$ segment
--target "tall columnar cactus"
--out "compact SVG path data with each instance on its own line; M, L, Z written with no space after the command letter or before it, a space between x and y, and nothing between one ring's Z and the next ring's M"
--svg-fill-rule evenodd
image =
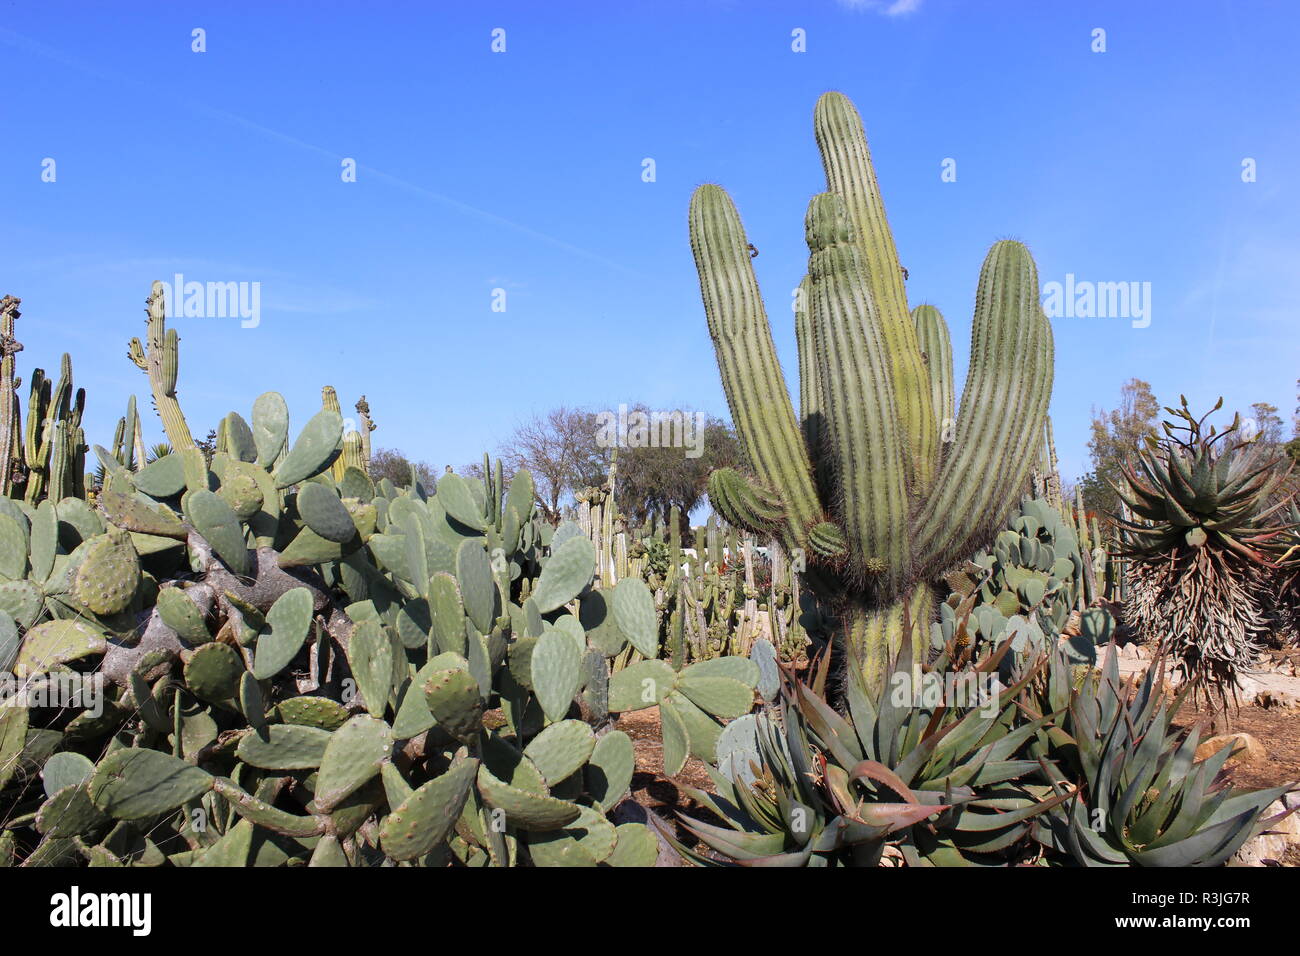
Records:
M22 346L15 337L15 323L20 314L18 307L22 300L7 294L0 302L0 496L8 495L11 488L21 440L20 418L16 391L20 383L16 376L16 353L22 350Z
M142 344L139 338L132 338L129 344L129 356L134 363L148 374L155 407L160 417L172 448L177 451L197 448L181 410L176 394L178 367L178 336L175 330L166 328L166 308L163 283L154 280L150 295L146 300L148 318L146 344Z
M1052 332L1039 303L1036 267L1020 242L998 241L985 258L977 289L968 380L954 418L951 349L943 318L931 305L909 312L894 241L889 231L861 121L847 97L828 92L816 104L815 128L830 191L812 199L805 224L811 262L795 304L802 405L797 418L784 382L738 212L725 192L715 184L698 187L690 208L690 235L723 385L755 482L727 468L710 476L710 500L728 522L774 538L793 556L806 558L806 583L837 616L844 648L873 685L883 679L908 630L915 649L922 650L933 604L928 583L984 543L1001 524L1024 490L1043 432L1053 375Z

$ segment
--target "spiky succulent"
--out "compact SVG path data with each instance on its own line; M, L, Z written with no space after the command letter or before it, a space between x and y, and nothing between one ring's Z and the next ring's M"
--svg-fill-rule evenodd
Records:
M973 667L949 672L947 653L929 670L914 668L906 651L896 660L885 689L872 693L861 676L850 672L844 715L830 706L818 688L826 681L825 661L812 686L784 677L779 707L733 721L719 742L717 766L709 769L717 794L692 791L692 796L724 821L725 827L690 819L684 824L710 851L677 845L686 858L704 865L724 860L744 865L879 865L888 848L909 865L953 865L1014 859L1027 840L1031 819L1068 798L1030 780L1041 766L1023 751L1050 719L1019 720L1015 698L1036 672L1032 667L1011 687L996 682L997 665L1007 646Z
M1126 608L1127 623L1139 639L1150 642L1172 657L1177 669L1225 706L1240 674L1254 664L1268 624L1266 608L1267 579L1284 525L1273 517L1286 503L1285 497L1273 500L1288 471L1277 454L1240 438L1238 420L1221 432L1205 420L1222 406L1222 399L1208 415L1196 419L1183 397L1180 409L1166 408L1176 421L1164 423L1165 438L1142 452L1116 489L1132 517L1119 519L1122 555L1131 559L1131 596Z
M1035 750L1053 775L1059 793L1067 794L1066 780L1081 783L1072 799L1035 821L1035 833L1046 845L1070 853L1081 866L1221 866L1270 821L1262 819L1267 808L1294 785L1249 792L1228 787L1220 772L1234 749L1228 745L1198 762L1201 725L1182 731L1172 724L1188 689L1171 703L1162 690L1159 668L1150 667L1139 685L1131 690L1121 685L1113 644L1100 676L1090 675L1079 688L1073 687L1073 672L1063 654L1056 654L1044 693L1045 708L1063 714L1059 723L1039 738Z

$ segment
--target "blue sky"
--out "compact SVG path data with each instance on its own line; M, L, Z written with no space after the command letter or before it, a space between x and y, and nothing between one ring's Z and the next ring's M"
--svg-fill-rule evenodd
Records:
M1269 400L1289 419L1300 369L1297 157L1300 153L1296 6L1286 3L705 2L701 3L277 3L5 3L0 9L5 147L0 152L0 292L22 296L23 376L71 351L78 383L89 390L89 439L107 444L129 393L147 398L147 380L126 358L127 338L140 333L151 279L261 282L261 325L245 330L236 318L181 319L181 403L198 434L266 389L283 391L299 425L319 406L319 386L334 384L347 408L364 392L380 427L374 441L436 464L461 464L498 445L522 418L560 404L613 408L624 402L725 412L686 236L686 206L697 183L720 182L732 193L760 256L755 262L792 388L796 366L789 297L807 264L801 223L808 198L824 188L810 120L816 96L832 87L849 94L863 114L913 303L933 302L947 315L963 376L975 282L987 245L1006 236L1027 242L1045 281L1151 282L1151 325L1135 329L1127 318L1058 318L1054 420L1064 475L1085 471L1089 409L1114 404L1124 379L1145 377L1167 405L1183 393L1202 409L1222 393L1231 409ZM506 53L490 51L492 29L506 30ZM206 30L206 53L191 52L193 28ZM341 181L342 159L358 163L356 183ZM1105 29L1106 53L1091 52L1093 29ZM792 30L806 30L806 53L792 52ZM494 288L507 291L506 312L491 311ZM56 181L41 182L43 159L55 159ZM1242 182L1244 158L1254 159L1258 181ZM656 182L641 181L645 157L656 161ZM956 160L957 182L940 179L947 158Z

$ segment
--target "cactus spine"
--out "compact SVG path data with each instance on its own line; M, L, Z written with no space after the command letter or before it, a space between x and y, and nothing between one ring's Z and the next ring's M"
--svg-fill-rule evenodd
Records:
M924 650L933 602L929 584L998 529L1024 489L1043 430L1053 373L1051 328L1039 305L1036 268L1026 248L1014 241L997 242L989 251L980 274L973 325L970 370L955 419L950 344L943 318L931 305L908 311L902 276L860 119L850 102L839 93L827 93L818 103L813 120L829 191L813 199L805 222L811 262L795 305L802 423L796 421L776 356L739 216L726 193L715 184L698 187L690 205L690 234L709 328L736 428L757 484L728 469L710 476L710 499L728 523L777 538L784 549L809 559L804 583L839 619L838 631L849 657L872 684L879 684L908 634L916 651Z

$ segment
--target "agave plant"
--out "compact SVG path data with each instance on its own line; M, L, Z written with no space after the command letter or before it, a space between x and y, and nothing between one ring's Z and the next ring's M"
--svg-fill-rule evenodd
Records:
M1184 397L1180 409L1165 409L1183 424L1164 422L1165 438L1141 454L1116 491L1132 513L1132 519L1118 519L1122 555L1131 559L1132 594L1126 608L1127 622L1139 639L1158 645L1184 676L1226 707L1228 693L1235 695L1239 674L1253 665L1268 627L1266 608L1268 577L1285 524L1270 524L1270 518L1288 502L1285 494L1271 502L1288 472L1280 457L1239 438L1239 417L1222 433L1193 416Z
M1035 821L1035 834L1047 845L1070 853L1081 866L1217 866L1225 862L1250 838L1282 817L1262 820L1266 808L1295 785L1249 792L1228 787L1220 773L1233 748L1225 746L1199 763L1196 759L1201 727L1199 723L1183 733L1172 723L1190 687L1171 702L1161 691L1161 668L1151 667L1133 691L1121 686L1113 644L1100 678L1090 675L1078 689L1071 686L1069 665L1064 655L1057 652L1044 693L1049 706L1063 706L1063 719L1037 742L1046 767L1050 767L1060 794L1066 793L1061 779L1083 782L1073 799Z
M728 727L718 745L718 766L710 769L717 793L688 792L726 823L725 827L687 818L684 825L708 850L676 846L687 859L700 864L781 865L789 866L878 865L887 854L912 866L963 865L1014 860L1027 842L1032 819L1071 797L1030 781L1041 766L1025 749L1049 725L1050 715L1027 721L1018 719L1016 697L1038 671L1032 666L1009 688L996 682L997 667L1010 642L972 667L950 671L947 651L924 673L913 668L904 641L884 690L873 694L861 674L849 669L845 714L838 713L826 701L823 690L828 669L824 657L810 686L785 673L778 707L738 719ZM951 693L964 684L967 689L991 688L990 695Z

